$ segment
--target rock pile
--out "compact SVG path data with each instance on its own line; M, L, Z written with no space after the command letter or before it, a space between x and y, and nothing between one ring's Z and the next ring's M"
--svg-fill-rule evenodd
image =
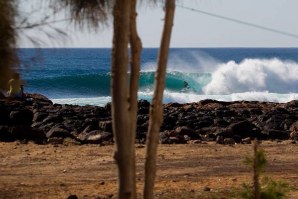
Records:
M160 142L164 144L169 144L200 143L203 141L215 141L219 144L250 143L252 139L256 138L262 140L269 139L273 140L298 139L298 101L292 101L288 103L254 102L241 101L231 102L223 102L212 100L204 100L197 103L180 104L176 103L164 104L164 121L161 127L160 138ZM38 94L28 94L29 100L24 101L0 99L0 141L31 140L42 143L50 142L55 143L61 143L68 141L84 144L86 143L103 144L113 143L113 137L111 115L111 106L109 103L104 107L53 104L50 100L43 96ZM150 103L144 100L140 100L138 112L136 142L144 143L146 138L146 134L148 127Z

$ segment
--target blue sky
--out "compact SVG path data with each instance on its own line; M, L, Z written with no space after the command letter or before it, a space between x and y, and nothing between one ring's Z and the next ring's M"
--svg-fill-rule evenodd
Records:
M171 45L173 47L298 47L298 38L290 37L223 20L177 7ZM177 4L239 20L298 35L298 0L179 0ZM45 35L37 31L32 30L25 33L32 37L36 37L43 41L41 47L111 47L112 37L112 28L111 23L97 32L76 28L71 24L65 22L55 25L69 34L69 38L61 38L57 36L57 42L49 41ZM162 7L154 7L146 5L139 5L138 28L144 47L158 47L162 30L164 13ZM33 47L32 43L21 34L20 37L20 47ZM26 4L19 6L25 10L34 7L34 0L25 0ZM31 16L37 19L47 11L47 9L41 9L40 13ZM61 14L55 18L64 18L66 14Z

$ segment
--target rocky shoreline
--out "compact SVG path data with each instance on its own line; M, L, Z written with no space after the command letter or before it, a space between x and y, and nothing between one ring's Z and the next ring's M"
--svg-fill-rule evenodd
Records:
M255 101L250 102L246 101L224 102L212 100L204 100L199 102L186 104L170 103L164 105L164 121L160 131L160 144L170 144L203 143L207 141L214 141L221 144L250 143L252 139L256 138L260 140L284 140L291 139L292 143L296 143L298 139L298 101L296 100L286 103L259 102ZM39 94L27 94L29 100L18 100L0 99L0 141L8 142L18 140L25 142L31 140L37 143L45 143L64 144L68 143L83 144L100 144L104 145L113 143L113 137L111 115L111 106L109 103L104 107L53 104L50 100ZM149 102L142 100L139 103L137 126L136 142L141 143L145 143L149 117L148 115L150 106Z

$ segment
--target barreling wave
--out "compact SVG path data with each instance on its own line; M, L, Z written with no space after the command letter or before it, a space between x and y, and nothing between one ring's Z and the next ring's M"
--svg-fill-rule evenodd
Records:
M31 90L36 92L41 91L44 93L50 93L59 94L61 98L69 96L73 96L77 95L82 96L108 96L110 91L110 76L107 72L106 74L96 75L98 74L88 74L80 75L80 74L65 76L38 78L34 79L26 80L28 86Z
M186 73L175 71L171 71L166 73L166 90L177 92L189 93L190 92L202 92L202 88L209 82L211 81L211 74L205 73ZM155 74L154 72L141 72L139 83L140 91L153 91L154 78Z
M174 70L170 67L166 75L166 86L164 94L164 102L177 102L182 103L198 101L204 99L212 99L226 101L244 100L263 101L286 102L293 100L298 100L298 62L287 60L282 60L277 58L265 59L256 59L244 59L238 62L232 60L224 63L213 63L207 71L203 67L194 66L192 70L183 71L183 66L188 64L182 62L179 71ZM106 72L99 74L69 74L68 76L44 77L26 80L29 91L34 91L43 93L60 103L103 105L111 100L110 95L110 73ZM140 75L138 95L140 99L144 99L151 100L153 93L153 86L155 74L153 70L143 70ZM188 70L192 66L187 66ZM53 92L55 96L51 95Z
M110 96L110 73L106 73L104 74L95 74L75 75L52 77L27 80L28 85L32 90L53 91L53 93L57 92L61 95L70 96L74 95L87 96ZM177 72L173 71L166 74L166 89L175 92L201 92L203 87L211 80L211 74L199 73L187 73ZM142 91L146 91L148 92L153 91L154 78L155 74L154 72L141 72L139 82L139 89Z

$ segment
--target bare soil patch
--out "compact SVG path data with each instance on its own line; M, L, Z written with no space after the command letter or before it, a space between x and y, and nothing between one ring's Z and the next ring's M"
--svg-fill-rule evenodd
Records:
M1 142L0 147L0 198L65 198L73 194L81 198L116 198L117 184L117 168L113 159L114 146L82 145L37 145L32 143L22 144L18 142L6 143ZM225 198L239 198L237 194L243 183L251 182L251 176L249 171L243 163L245 156L252 153L252 145L239 145L231 146L208 143L209 144L177 145L160 145L158 155L158 169L155 193L157 198ZM276 180L281 180L288 183L291 190L289 194L290 199L298 199L298 173L297 169L298 163L298 145L285 141L280 143L274 142L262 142L261 147L265 150L269 164L266 170L266 174ZM143 182L143 169L145 148L139 144L136 148L137 158L137 173L138 191L141 197Z

